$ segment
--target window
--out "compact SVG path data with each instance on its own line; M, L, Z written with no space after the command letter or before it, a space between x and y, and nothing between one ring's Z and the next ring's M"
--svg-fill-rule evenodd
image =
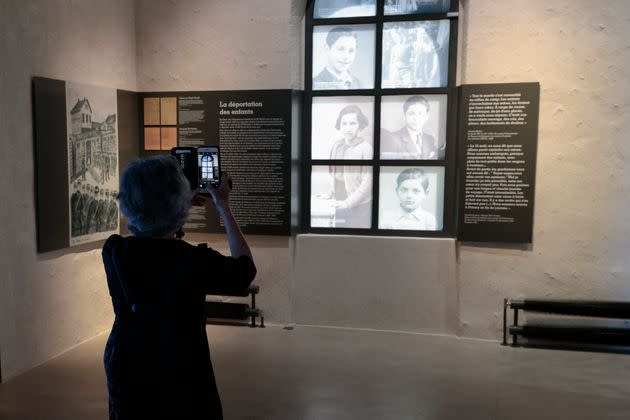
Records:
M201 170L200 178L209 179L214 179L214 168L213 157L210 155L204 155L201 158L200 172Z
M454 236L455 229L456 97L455 77L458 16L456 2L448 0L315 0L307 6L305 98L306 115L304 143L304 190L303 225L307 232L321 233L421 236Z

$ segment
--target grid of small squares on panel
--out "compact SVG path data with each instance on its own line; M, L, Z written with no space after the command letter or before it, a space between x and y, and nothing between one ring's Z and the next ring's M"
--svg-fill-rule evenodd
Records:
M143 134L144 138L143 149L148 151L163 150L169 150L173 147L177 147L177 97L145 97L143 100L143 110L144 126Z

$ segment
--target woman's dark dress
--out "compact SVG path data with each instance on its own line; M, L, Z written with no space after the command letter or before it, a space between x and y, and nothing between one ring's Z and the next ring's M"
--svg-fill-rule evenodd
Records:
M231 258L205 247L197 247L180 240L111 236L105 243L102 254L115 315L115 321L105 348L104 362L109 393L110 419L222 419L222 411L209 353L203 307L206 294L231 294L244 291L255 277L256 269L250 257Z

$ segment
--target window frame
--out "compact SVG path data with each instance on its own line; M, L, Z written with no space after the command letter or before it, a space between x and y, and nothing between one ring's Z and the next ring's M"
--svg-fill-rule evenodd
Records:
M451 238L456 236L456 202L458 198L456 180L457 148L457 109L458 93L456 85L458 29L459 19L458 13L459 1L451 0L451 8L447 13L384 15L385 0L376 0L376 15L372 16L314 19L313 16L316 0L310 0L306 7L305 28L305 62L302 155L302 201L301 220L302 232L317 234L421 237ZM383 27L385 23L426 21L446 19L450 20L448 55L448 81L446 87L423 88L382 88ZM444 160L380 159L381 127L381 101L384 96L409 96L411 95L446 95L447 100L446 121L446 151ZM380 171L382 167L444 167L444 189L442 218L443 222L442 229L434 231L379 229ZM313 91L313 29L318 26L358 25L359 24L372 24L376 26L375 40L374 87L370 89L324 90ZM312 159L311 153L312 147L312 106L314 97L334 97L337 96L368 96L374 98L373 147L373 158L368 160L354 160ZM311 176L313 166L332 166L332 165L355 166L371 166L373 175L371 224L370 228L318 227L311 227Z

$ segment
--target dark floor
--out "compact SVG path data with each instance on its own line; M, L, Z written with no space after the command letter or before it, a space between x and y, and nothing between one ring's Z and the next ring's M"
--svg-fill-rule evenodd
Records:
M543 350L503 347L496 343L448 337L310 327L250 329L245 327L208 326L212 355L226 419L458 419L548 419L597 420L630 418L630 355ZM101 354L107 335L101 335L28 372L0 385L0 419L103 419L107 417L107 399Z

